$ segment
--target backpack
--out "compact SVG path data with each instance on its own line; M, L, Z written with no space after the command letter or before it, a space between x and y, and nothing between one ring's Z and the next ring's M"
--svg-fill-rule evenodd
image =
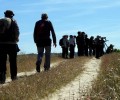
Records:
M6 32L9 28L11 24L11 19L9 18L1 18L0 21L0 35L7 33Z
M60 39L59 44L61 47L63 44L63 39Z
M12 41L10 42L14 41L14 36L15 38L14 33L13 24L14 24L13 20L9 18L1 18L0 21L0 42L5 42Z

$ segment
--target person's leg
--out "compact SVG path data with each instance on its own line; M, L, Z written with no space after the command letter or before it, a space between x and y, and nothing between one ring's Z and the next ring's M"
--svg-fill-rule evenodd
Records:
M66 52L65 54L66 50L65 47L62 47L63 50L62 57L65 58L65 56Z
M89 56L92 56L92 49L93 48L89 47Z
M8 47L9 49L8 55L9 55L10 68L11 78L12 80L16 80L17 78L17 57L16 44L14 44Z
M66 47L65 50L65 58L68 58L68 47Z
M74 46L72 44L71 51L71 58L74 58Z
M0 45L0 84L4 84L6 79L6 68L7 54L5 49L5 45L1 44Z
M45 58L44 69L45 71L50 69L50 62L51 50L51 46L46 46L45 49Z
M81 53L80 49L81 49L79 45L78 47L78 56L82 56L79 54Z
M99 58L99 53L100 55L99 46L96 46L96 51L95 56L98 60Z
M69 58L71 58L72 53L72 49L70 44L69 51Z
M37 47L38 52L36 64L36 71L39 72L40 72L40 66L41 64L44 51L44 47Z
M5 54L5 53L0 51L0 84L4 84L6 79L6 66L7 54Z

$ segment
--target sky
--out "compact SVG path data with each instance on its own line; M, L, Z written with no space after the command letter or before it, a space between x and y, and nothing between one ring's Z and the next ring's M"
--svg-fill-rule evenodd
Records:
M15 14L14 18L17 22L19 27L20 33L19 42L18 44L21 50L20 53L37 53L37 49L35 44L33 40L33 33L36 20L37 21L41 19L41 15L42 13L46 13L48 14L48 18L52 23L56 34L57 40L57 46L55 49L52 45L52 51L50 52L57 53L61 52L61 46L60 48L59 43L60 37L61 39L63 35L76 35L77 37L77 32L80 31L85 32L88 36L88 37L92 36L97 37L95 36L99 35L106 38L108 40L105 45L110 46L108 45L113 44L115 48L120 49L120 0L0 0L0 5L1 3L0 10L0 18L4 16L4 12L7 10L12 10ZM75 50L76 52L77 50L77 46Z

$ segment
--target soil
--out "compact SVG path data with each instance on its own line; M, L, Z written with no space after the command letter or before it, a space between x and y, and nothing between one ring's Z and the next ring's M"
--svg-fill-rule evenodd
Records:
M93 58L90 60L84 65L85 70L72 81L67 85L63 87L59 90L58 89L55 93L51 94L47 97L42 100L85 100L85 99L89 94L90 91L92 87L92 84L97 77L100 67L101 61L100 59ZM18 77L21 77L33 75L36 73L36 70L34 70L30 72L24 72L18 73ZM7 77L6 82L3 86L9 85L8 84L12 81L10 80L12 79L8 78ZM54 67L63 61L58 61L60 62L53 63L52 62L51 67Z
M81 74L77 77L70 83L64 87L62 87L59 91L58 89L55 93L51 94L47 97L42 100L85 100L86 97L89 96L89 92L91 89L93 81L97 78L98 72L100 68L101 59L100 61L100 59L92 58L91 60L84 65L85 69L82 74ZM87 99L89 100L89 98Z

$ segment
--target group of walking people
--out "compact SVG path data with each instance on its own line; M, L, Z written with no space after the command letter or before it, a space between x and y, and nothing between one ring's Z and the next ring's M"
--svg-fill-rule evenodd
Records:
M107 46L106 43L106 41L109 41L105 39L107 38L105 37L99 36L99 35L95 37L93 36L92 35L89 39L88 36L85 32L82 32L78 31L78 35L76 36L70 35L68 40L68 35L64 35L59 41L59 45L61 46L62 50L62 57L65 58L74 58L75 52L75 46L77 46L77 51L78 49L77 54L79 56L95 56L98 60L103 54L108 53L113 51L113 46L111 43L109 47L108 46L105 52L105 49L104 51L105 46Z
M17 53L20 50L17 44L19 41L19 33L20 35L19 28L17 23L13 18L14 15L13 11L9 10L7 10L4 12L5 16L4 18L0 18L0 84L4 84L6 80L6 72L7 68L6 65L7 60L7 56L9 56L10 68L11 80L13 81L17 79ZM33 34L33 38L37 48L38 53L36 63L36 71L39 72L40 72L40 67L42 60L44 52L45 50L45 58L44 67L44 71L48 71L50 69L51 47L52 41L53 39L53 44L56 48L56 35L52 24L51 21L48 20L48 15L45 13L44 12L41 16L41 19L36 22L35 25ZM50 38L50 34L52 34L52 39Z
M0 18L0 84L4 84L6 80L6 75L7 65L6 67L7 58L9 55L10 68L11 80L13 81L17 79L17 52L21 51L20 50L17 44L19 41L19 36L20 34L18 25L16 21L13 17L15 14L10 10L6 10L4 13L5 17L4 18ZM99 58L104 52L103 53L104 43L107 41L102 38L103 37L97 36L94 40L94 38L92 35L89 40L86 33L85 35L85 32L78 32L78 36L76 36L70 35L68 41L68 35L64 35L60 40L59 43L62 48L62 57L65 58L74 58L75 48L76 44L77 45L78 51L78 56L82 56L84 55L89 56L87 55L93 56L91 55L96 55L96 58ZM52 41L55 48L56 46L56 35L51 21L49 20L48 19L48 15L45 13L43 13L40 20L36 21L33 34L33 39L35 44L36 44L38 55L37 53L36 67L36 71L39 72L40 72L40 67L41 65L44 52L45 50L45 58L44 67L44 71L48 71L50 68L51 49L51 47ZM68 50L70 51L70 55L68 57ZM52 35L52 39L51 40L50 35ZM89 54L88 52L89 50Z

